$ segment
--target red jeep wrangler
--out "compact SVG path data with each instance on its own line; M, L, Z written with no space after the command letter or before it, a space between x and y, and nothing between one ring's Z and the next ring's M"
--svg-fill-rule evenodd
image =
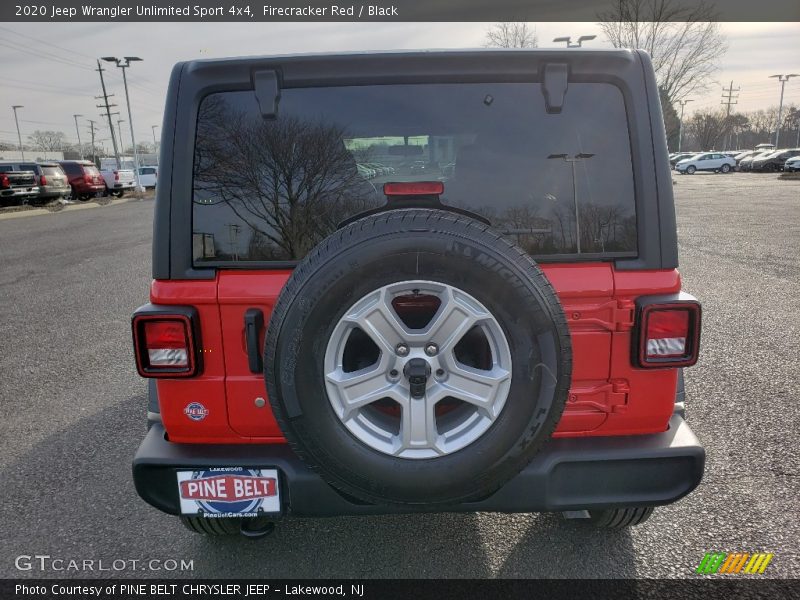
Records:
M133 476L141 498L200 533L262 535L283 515L322 516L427 511L557 511L611 528L644 522L655 506L677 501L699 484L706 454L684 419L682 369L697 362L701 305L681 290L671 178L658 91L649 57L640 51L506 50L267 57L183 62L172 71L164 122L154 229L153 276L149 303L135 311L132 326L138 372L150 380L149 431L134 459Z

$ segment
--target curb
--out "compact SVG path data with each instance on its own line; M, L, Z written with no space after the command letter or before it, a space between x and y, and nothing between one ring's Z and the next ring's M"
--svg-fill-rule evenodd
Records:
M102 205L93 203L66 205L60 210L56 211L51 211L46 209L40 208L29 210L12 212L4 214L0 212L0 221L19 218L46 215L56 215L64 212L100 208L122 204L140 199L136 198L125 198L112 200L107 204Z

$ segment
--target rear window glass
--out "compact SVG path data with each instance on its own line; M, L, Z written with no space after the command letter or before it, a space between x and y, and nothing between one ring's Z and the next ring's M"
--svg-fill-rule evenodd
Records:
M42 166L41 168L44 175L56 176L63 175L63 172L61 168L57 166Z
M563 255L633 256L637 252L634 189L627 121L622 93L613 84L571 82L561 114L547 114L539 83L472 83L464 84L389 85L283 89L276 119L263 119L253 91L227 92L206 96L199 110L195 149L193 195L193 254L195 264L298 260L349 217L387 203L381 187L389 181L444 181L443 203L480 214L536 258Z
M85 174L94 176L95 175L99 175L100 173L98 169L94 166L83 166L83 171L84 169Z

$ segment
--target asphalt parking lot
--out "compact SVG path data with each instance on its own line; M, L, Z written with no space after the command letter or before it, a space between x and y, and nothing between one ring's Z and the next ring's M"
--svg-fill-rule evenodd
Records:
M646 525L623 532L600 532L553 515L452 514L284 521L272 536L256 542L243 539L207 539L187 532L176 519L155 511L137 497L130 476L130 461L144 433L146 384L135 373L129 333L129 314L148 298L152 202L138 201L86 210L0 221L2 319L0 323L0 497L0 577L45 576L346 577L690 577L706 551L763 551L775 554L766 576L797 577L800 572L800 421L797 299L800 295L800 181L783 181L772 175L743 174L676 176L675 181L684 289L701 299L705 308L701 362L686 373L688 421L708 450L707 474L699 489L682 501L658 510ZM107 568L116 560L192 560L193 571L169 572L127 568L120 571L20 571L14 566L17 556L39 554L67 560L102 560Z

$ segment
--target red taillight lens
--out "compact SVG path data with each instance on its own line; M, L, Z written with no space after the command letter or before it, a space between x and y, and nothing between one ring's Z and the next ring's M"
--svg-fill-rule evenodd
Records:
M40 180L39 185L43 185L41 186L47 185L47 180L45 175L41 175L43 176L40 176Z
M395 182L385 183L383 189L385 196L439 196L443 194L444 188L444 183L439 181L433 182Z
M187 377L195 374L197 370L192 326L188 317L181 315L135 315L133 321L133 331L137 369L142 377Z
M701 309L697 302L675 302L677 303L648 305L643 308L641 315L638 354L640 367L669 367L690 366L696 363L698 357Z
M118 171L114 171L114 177L115 181L119 181L119 175Z
M88 184L94 183L93 182L93 177L90 175L86 174L85 176L84 174L84 181Z
M5 188L11 187L10 186L10 184L8 176L4 174L0 174L0 187Z

